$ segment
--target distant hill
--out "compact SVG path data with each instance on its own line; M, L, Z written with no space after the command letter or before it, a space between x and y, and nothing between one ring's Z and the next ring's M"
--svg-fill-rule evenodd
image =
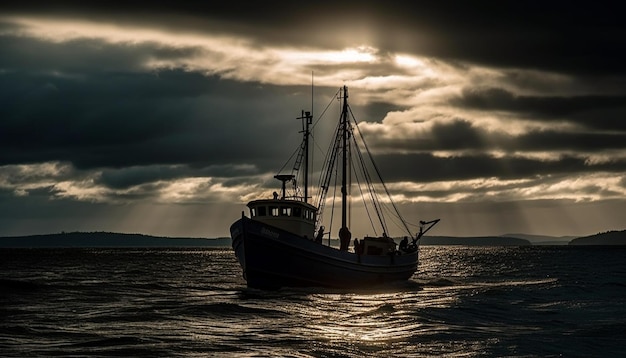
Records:
M71 247L204 247L230 247L231 239L227 237L217 238L182 238L162 237L139 234L131 234L104 232L72 232L52 234L9 237L0 237L0 248L48 248ZM420 245L454 245L477 246L516 246L539 245L626 245L626 230L621 231L610 231L589 236L576 238L568 236L555 237L551 236L520 234L508 234L501 236L460 237L440 236L425 236L420 241ZM337 244L337 240L332 240L332 244Z
M534 235L518 233L508 233L500 236L505 237L516 238L528 240L532 245L567 245L572 240L576 238L576 236L556 236Z
M58 248L62 247L66 248L77 247L85 248L96 247L208 247L213 247L230 246L230 238L217 238L213 239L201 238L178 238L160 237L138 234L131 234L104 232L73 232L67 233L11 237L0 237L0 248Z
M575 239L570 242L570 245L626 245L626 229L621 231L610 231L584 237L580 237Z
M105 232L67 232L53 234L9 237L0 237L0 248L78 248L153 247L230 247L231 239L227 237L219 238L181 238L161 237L139 234L132 234ZM480 237L426 236L420 239L420 245L454 245L477 246L523 246L532 245L529 241L521 238L492 236ZM333 245L338 246L338 240L331 240Z
M420 241L420 245L453 245L476 246L527 246L532 244L527 240L518 238L494 236L476 237L458 237L436 236L424 236Z

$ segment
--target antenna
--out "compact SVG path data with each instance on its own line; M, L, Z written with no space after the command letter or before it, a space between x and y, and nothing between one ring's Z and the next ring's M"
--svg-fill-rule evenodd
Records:
M312 69L311 74L311 104L310 113L306 113L307 120L306 131L306 160L305 183L305 203L309 202L308 201L308 186L309 164L309 136L311 135L309 125L312 124L314 103L314 72Z
M314 98L314 71L311 71L311 117L313 117Z

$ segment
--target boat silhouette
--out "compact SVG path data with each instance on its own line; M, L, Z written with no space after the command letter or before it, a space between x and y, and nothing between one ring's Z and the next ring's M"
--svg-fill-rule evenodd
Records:
M419 239L440 220L420 221L419 231L413 236L407 222L403 219L391 197L353 116L348 101L348 89L345 85L337 92L342 108L336 131L320 173L320 184L315 205L309 202L309 143L311 136L312 114L302 111L303 139L291 174L279 174L274 177L281 182L280 193L274 192L271 198L254 200L247 203L248 215L242 211L242 216L231 225L230 230L234 252L240 264L248 287L262 289L277 289L283 287L311 287L356 288L363 289L409 279L417 270L419 251ZM358 167L363 170L359 193L365 190L370 194L361 196L372 199L368 211L374 212L379 222L380 235L352 239L349 223L350 180L353 167ZM333 245L330 234L323 222L323 214L332 180L340 181L341 205L341 225L338 232L338 245ZM387 221L384 217L384 205L392 205L395 219L399 219L406 234L398 246L395 240L387 235ZM369 158L377 176L377 182L367 170L365 155ZM299 187L296 173L302 174L304 185ZM287 193L288 184L293 186L293 196ZM388 200L382 201L381 191L385 193ZM357 158L355 162L351 159L353 155Z

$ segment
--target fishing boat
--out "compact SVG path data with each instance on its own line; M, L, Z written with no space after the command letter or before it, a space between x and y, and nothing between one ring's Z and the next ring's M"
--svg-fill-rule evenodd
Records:
M274 191L271 197L254 200L247 203L248 210L230 226L233 250L240 264L248 287L262 289L277 289L283 287L310 287L355 288L363 289L409 279L417 270L420 238L440 220L420 221L418 233L412 235L407 222L403 219L394 203L366 144L348 103L348 87L342 86L333 97L339 99L341 109L334 137L331 141L320 173L320 183L314 203L309 193L309 150L313 120L311 112L301 112L303 139L290 174L278 173L274 178L280 182L280 193ZM353 239L349 226L350 192L353 184L349 182L358 167L364 174L354 175L370 194L360 196L372 199L372 203L364 207L369 212L375 212L379 222L378 229L372 224L373 235ZM331 240L332 225L325 224L323 212L327 202L336 202L327 196L333 180L340 186L341 200L341 220L337 238ZM388 235L387 221L383 215L387 206L393 207L394 218L399 220L406 234L399 243ZM377 181L369 172L373 166ZM389 200L383 200L380 192L384 192ZM366 153L371 162L365 162ZM297 184L303 180L303 187ZM352 160L353 154L358 160Z

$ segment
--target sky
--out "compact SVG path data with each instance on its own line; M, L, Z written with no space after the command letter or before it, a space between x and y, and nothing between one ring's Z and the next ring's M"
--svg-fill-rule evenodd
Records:
M349 87L351 109L400 211L409 222L441 218L432 235L476 236L515 233L582 236L626 227L626 26L616 5L597 2L568 4L537 2L445 2L346 1L338 2L272 1L213 5L209 2L129 3L116 7L69 1L0 4L0 237L78 231L107 231L179 237L224 237L249 200L268 197L280 186L273 178L301 142L301 110L321 114L341 86ZM363 217L352 218L353 237L370 233ZM317 126L314 136L319 139L332 124Z

